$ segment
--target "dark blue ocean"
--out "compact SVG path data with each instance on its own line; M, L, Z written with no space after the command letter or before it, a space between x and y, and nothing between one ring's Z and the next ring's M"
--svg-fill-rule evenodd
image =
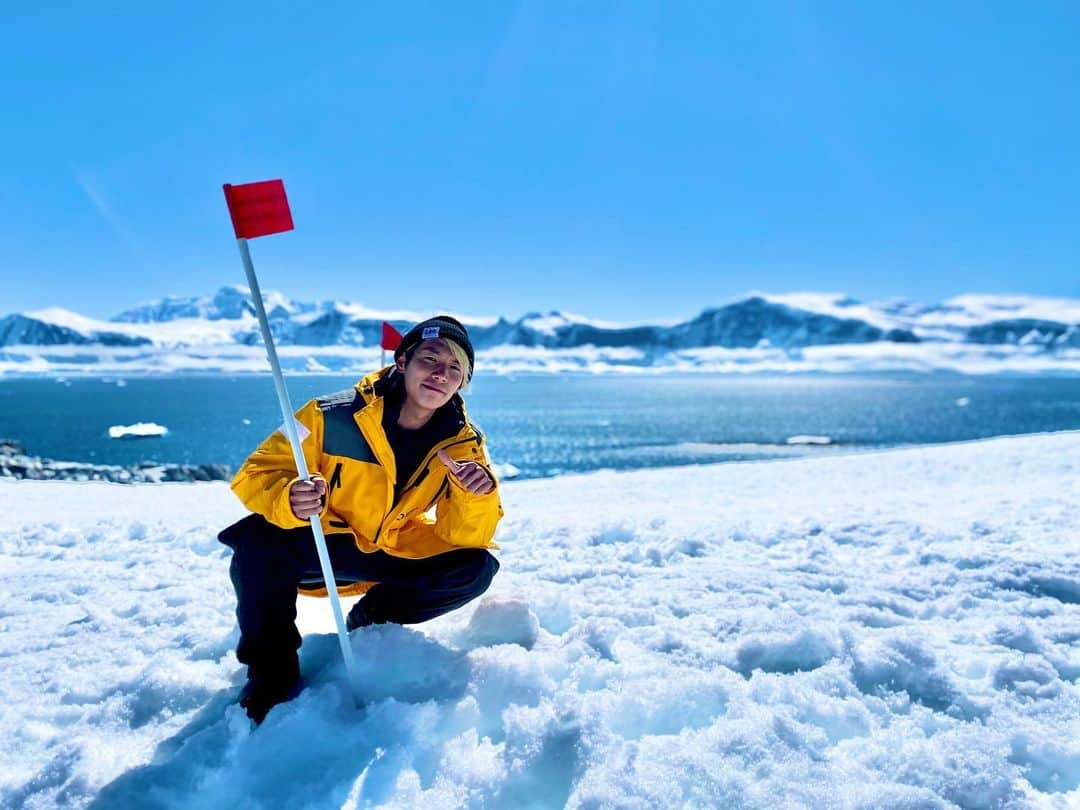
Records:
M1080 428L1080 378L1073 377L851 376L808 376L775 378L558 376L479 376L465 397L470 414L487 435L493 462L515 466L522 478L598 469L623 469L821 454ZM221 463L235 469L258 442L281 423L269 376L182 376L158 378L9 379L0 381L0 438L16 438L30 454L56 459L121 464L144 462ZM297 376L287 381L295 407L313 396L353 386L355 377ZM109 439L109 426L151 421L169 428L164 438ZM796 436L828 437L831 445L787 444Z

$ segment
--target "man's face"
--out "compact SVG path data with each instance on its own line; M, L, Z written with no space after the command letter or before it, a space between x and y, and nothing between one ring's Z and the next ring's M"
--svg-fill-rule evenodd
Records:
M407 366L403 367L406 393L409 400L414 404L425 409L434 410L447 403L463 382L464 371L445 341L441 339L423 341L414 352ZM403 359L397 363L401 371Z

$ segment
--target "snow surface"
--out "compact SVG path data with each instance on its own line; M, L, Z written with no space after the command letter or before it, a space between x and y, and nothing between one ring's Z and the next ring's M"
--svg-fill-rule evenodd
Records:
M302 599L304 692L255 729L233 703L243 675L231 652L236 639L227 552L214 533L243 512L221 484L124 485L0 481L7 530L0 536L0 806L36 808L523 807L835 807L839 808L1078 807L1080 791L1080 433L1072 432L837 457L586 475L503 484L502 569L488 594L468 607L424 625L370 627L351 636L368 700L362 710L351 707L326 601Z

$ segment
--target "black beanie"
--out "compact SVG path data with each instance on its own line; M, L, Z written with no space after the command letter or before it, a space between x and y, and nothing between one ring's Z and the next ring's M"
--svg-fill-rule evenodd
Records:
M395 360L410 355L413 349L425 340L438 339L450 340L456 343L465 351L470 366L468 378L471 378L474 361L474 350L465 327L462 323L448 315L439 315L426 320L416 325L405 334L394 353Z

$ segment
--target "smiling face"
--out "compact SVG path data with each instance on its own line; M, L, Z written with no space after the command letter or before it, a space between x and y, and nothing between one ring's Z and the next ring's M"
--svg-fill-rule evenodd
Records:
M398 370L403 372L406 396L409 403L422 410L433 411L446 404L461 386L465 376L465 371L447 342L441 338L422 342L413 353L406 366L403 358L397 361Z

